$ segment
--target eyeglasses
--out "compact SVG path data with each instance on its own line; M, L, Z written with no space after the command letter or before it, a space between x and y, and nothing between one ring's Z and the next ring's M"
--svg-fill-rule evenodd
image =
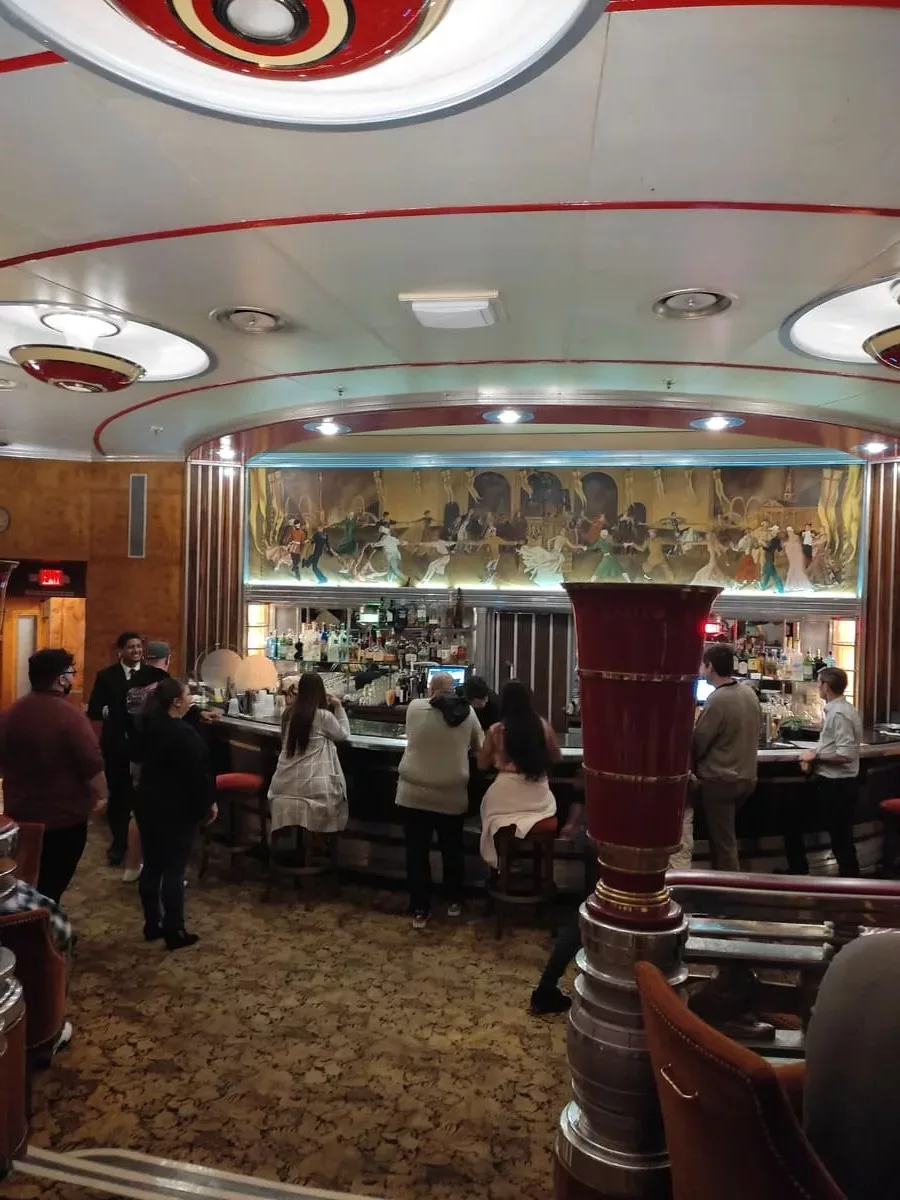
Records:
M77 669L75 667L71 667L67 669L61 674L66 676L70 676L74 677L77 673Z

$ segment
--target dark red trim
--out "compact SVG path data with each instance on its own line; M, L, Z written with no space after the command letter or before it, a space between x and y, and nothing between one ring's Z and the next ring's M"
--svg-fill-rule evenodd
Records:
M0 74L13 73L39 67L64 63L65 59L56 53L49 51L45 51L0 60Z
M606 12L619 12L711 7L743 7L756 6L767 7L786 6L871 8L894 9L900 7L900 0L609 0Z
M142 232L53 247L0 259L0 270L74 254L123 246L226 233L292 227L400 219L502 215L573 214L600 212L721 211L872 217L900 219L900 207L884 206L854 206L807 203L712 200L656 200L621 201L561 201L512 204L452 205L301 214L288 216L241 220Z
M871 375L778 365L745 365L732 363L687 361L683 362L650 359L572 358L512 358L508 359L480 359L369 364L279 373L197 385L180 389L138 402L106 417L95 429L92 442L99 453L105 454L101 441L102 433L115 421L134 412L170 400L193 394L290 378L306 378L408 369L438 369L450 367L511 366L608 366L640 366L686 368L711 368L851 379L900 386L900 377L879 378ZM792 418L799 421L821 422L820 415L812 415L808 418Z

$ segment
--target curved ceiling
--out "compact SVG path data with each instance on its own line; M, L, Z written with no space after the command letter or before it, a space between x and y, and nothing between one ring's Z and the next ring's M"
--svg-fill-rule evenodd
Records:
M517 89L464 112L420 124L353 132L311 132L250 126L188 111L134 92L55 57L17 30L0 22L0 100L7 118L0 129L5 178L0 208L0 299L105 306L203 342L215 370L180 386L137 382L126 394L86 396L55 391L4 365L0 373L21 386L0 393L0 436L19 452L178 457L214 433L289 419L439 403L446 393L458 407L505 389L540 406L590 403L601 426L604 405L765 413L900 433L900 374L874 364L815 361L787 347L778 333L787 317L825 293L900 273L900 212L893 139L900 14L891 6L705 4L678 8L642 0L614 4L569 53ZM490 328L454 332L423 329L396 298L400 292L499 291L504 317ZM707 287L735 298L727 312L705 320L668 321L651 312L659 295L684 287ZM256 305L286 314L293 327L272 336L235 334L208 319L211 310L234 304Z

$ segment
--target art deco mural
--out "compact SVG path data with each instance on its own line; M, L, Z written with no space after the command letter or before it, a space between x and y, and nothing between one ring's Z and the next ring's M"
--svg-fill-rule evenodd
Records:
M251 469L249 475L248 583L507 588L549 588L575 579L712 584L731 590L857 593L863 474L858 467L778 467L557 469L497 467L492 469L363 470Z

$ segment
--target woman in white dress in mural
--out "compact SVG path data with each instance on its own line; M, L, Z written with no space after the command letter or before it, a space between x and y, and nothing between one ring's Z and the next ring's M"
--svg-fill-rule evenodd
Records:
M726 574L724 569L725 547L716 535L710 531L706 540L706 545L709 557L707 564L698 571L691 581L693 585L711 585L724 587L732 582Z
M792 527L787 526L784 548L788 564L788 569L785 584L787 590L801 591L810 590L810 583L806 568L806 563L801 538Z

